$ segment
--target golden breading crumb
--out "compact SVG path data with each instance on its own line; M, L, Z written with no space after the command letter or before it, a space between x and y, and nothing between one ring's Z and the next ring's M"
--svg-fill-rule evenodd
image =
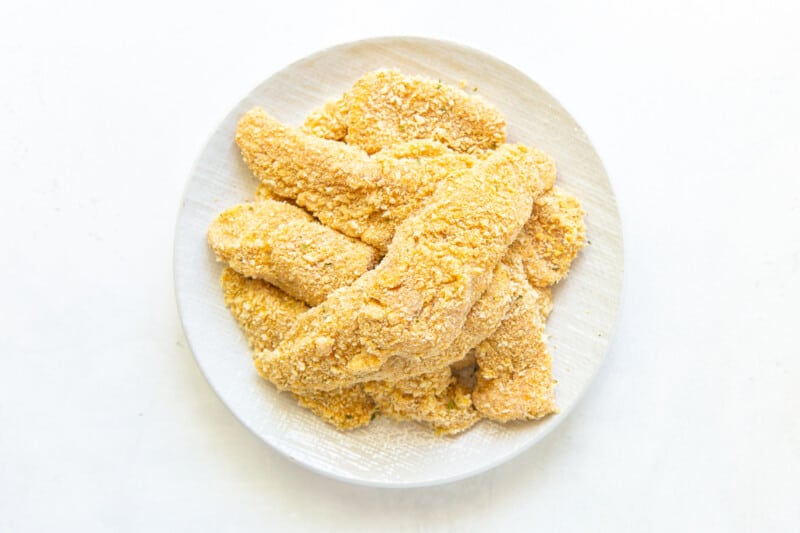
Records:
M353 386L327 391L315 391L300 395L295 395L300 406L307 408L316 415L341 430L349 430L369 424L377 413L378 409L372 397L366 393L362 384L357 384Z
M533 197L539 186L537 169L524 146L504 145L471 170L455 173L441 183L427 205L399 226L386 256L378 266L360 277L351 285L334 292L323 303L301 316L274 352L262 352L256 359L258 370L280 388L300 392L308 390L329 390L373 378L389 357L396 356L423 359L440 356L457 336L471 307L486 288L492 272L529 216Z
M556 186L535 200L532 215L515 242L510 248L509 255L521 257L529 282L536 287L546 287L556 283L566 276L572 262L584 245L586 228L583 218L583 211L577 199Z
M280 123L258 107L246 113L237 127L236 140L250 169L274 194L291 199L314 214L323 224L385 251L398 224L421 207L433 193L438 183L450 174L474 166L480 159L451 151L440 144L429 140L411 141L408 146L395 148L371 158L361 149L337 142L317 138Z
M254 195L254 199L257 201L270 200L281 201L285 201L287 200L273 193L271 189L266 185L259 182Z
M280 201L267 200L258 202L237 205L220 214L212 223L208 232L208 239L219 260L228 262L231 268L247 276L263 279L280 288L290 295L312 305L320 304L334 289L348 285L378 262L380 256L374 248L343 235L317 222L302 209Z
M512 310L493 335L476 348L477 380L472 395L473 402L480 415L501 422L520 419L534 419L556 412L550 354L545 341L545 323L552 305L549 289L534 289L523 279L520 283L522 291Z
M432 139L460 152L472 152L496 148L506 141L506 119L493 107L477 96L469 95L440 81L419 77L406 76L394 70L379 70L363 75L339 101L327 103L324 108L312 113L304 125L304 131L332 140L345 140L348 144L360 147L371 154L403 141L415 139Z
M305 304L287 295L275 287L262 280L248 278L227 267L223 272L221 279L225 303L246 335L251 349L255 351L274 349L295 321L297 316L309 309Z
M451 374L448 367L439 372L423 376L417 380L407 380L393 387L371 382L366 383L364 387L373 399L382 414L398 420L411 420L429 424L437 434L451 435L464 431L476 423L481 418L473 406L469 390L458 382ZM438 393L425 386L430 382L436 382L443 379L447 385ZM418 384L418 388L409 385Z
M323 107L312 112L301 127L301 131L320 138L338 141L344 141L347 134L347 120L345 114L346 107L341 100L326 102Z
M545 185L544 190L550 190L553 186L556 180L557 172L555 162L551 156L538 148L532 147L530 150L540 176L540 178Z

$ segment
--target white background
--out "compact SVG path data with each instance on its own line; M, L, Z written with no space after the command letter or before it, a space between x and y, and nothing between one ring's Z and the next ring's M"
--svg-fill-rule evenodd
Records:
M358 529L460 531L799 531L800 521L800 350L796 339L800 314L800 10L796 2L551 3L545 6L498 2L353 2L317 7L306 2L182 4L136 2L121 6L67 2L4 2L0 10L0 439L0 531L352 531ZM260 81L286 64L327 46L364 37L399 34L448 39L479 48L518 67L555 95L585 128L605 162L620 203L626 246L626 279L620 323L612 349L592 388L570 417L534 449L489 473L455 484L426 489L388 490L351 486L323 478L285 460L245 430L214 395L197 368L183 338L172 289L172 238L181 193L192 161L227 110Z

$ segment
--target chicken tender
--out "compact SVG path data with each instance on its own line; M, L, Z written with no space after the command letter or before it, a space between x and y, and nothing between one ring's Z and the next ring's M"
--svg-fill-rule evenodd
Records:
M367 425L377 416L379 409L371 396L366 393L362 384L357 384L352 386L326 391L314 391L295 396L299 405L307 409L327 422L342 430L348 430Z
M450 361L457 361L465 357L468 352L491 334L500 324L516 295L510 267L503 261L495 268L491 281L470 310L459 334L442 356L443 361L412 359L396 356L387 361L382 372L387 378L397 380L396 376L414 376L426 372L438 371ZM278 218L281 214L290 219L296 214L304 219L307 215L297 208L290 208L277 202L263 202L263 204L237 206L232 216L237 217L244 213L248 220L247 227L255 225L248 219L255 217L256 225ZM288 305L291 299L271 285L264 283L265 287L261 293L255 290L248 291L240 300L258 302L262 320L268 302L287 305L298 314L307 310L305 305ZM307 277L315 279L328 277L332 279L355 278L368 270L372 265L368 262L355 269L350 263L323 264L316 273L311 269ZM281 278L306 267L306 260L294 258L294 262L288 260L272 273L278 280L276 285L288 284ZM235 235L245 235L247 230L236 229L242 224L229 224L222 221L222 227L209 232L211 236L225 231ZM276 239L269 232L280 230L281 226L279 221L275 224L265 223L259 238L266 242L272 242ZM322 300L340 285L335 283L320 283L319 296ZM296 315L282 313L281 336L296 319ZM306 243L308 239L304 234L296 233L286 236L287 240L295 239L295 249ZM245 261L249 269L255 269L266 261L256 256L255 264ZM309 249L314 245L319 246L326 239L312 239ZM340 243L343 255L355 255ZM230 307L238 319L241 310L237 307ZM213 244L222 238L210 238ZM237 242L236 252L242 254ZM361 247L368 247L361 243L356 243ZM229 220L223 216L217 219Z
M256 358L257 369L280 388L301 392L307 390L329 390L372 378L391 356L424 359L440 356L456 338L472 306L486 288L491 274L529 216L533 198L542 188L535 164L527 148L517 145L504 145L470 170L454 173L440 184L429 203L399 226L386 256L378 266L360 277L351 285L334 292L321 304L302 315L275 351L262 351Z
M300 404L340 429L349 429L367 424L377 411L396 419L428 423L438 434L452 434L465 430L475 423L481 415L496 419L501 415L509 419L532 416L518 409L509 411L508 398L497 394L499 388L511 392L512 398L517 396L519 384L510 390L485 355L498 345L508 341L508 330L519 326L519 303L524 284L515 279L512 268L503 261L495 270L494 279L487 290L471 309L461 333L447 350L454 354L447 359L461 359L453 366L462 367L471 364L475 357L460 358L483 341L479 349L482 363L476 405L480 406L480 412L474 409L469 387L453 378L448 367L418 375L431 369L400 358L392 359L402 363L395 369L396 375L416 375L398 382L385 381L369 382L327 392L310 392L296 396ZM229 268L223 272L222 280L226 303L244 331L253 351L273 349L307 307L266 282L245 277ZM546 363L535 372L526 371L519 373L529 379L532 375L538 379L540 389L551 380L547 353L538 355ZM518 360L506 361L506 376L518 373ZM508 319L512 321L497 328L513 300L515 311ZM519 343L503 346L504 351L520 351ZM545 409L540 407L533 412L547 414ZM542 332L533 328L534 340ZM507 410L499 416L494 408ZM532 398L547 397L546 391ZM494 380L489 387L487 376ZM540 320L543 328L544 315Z
M553 186L556 180L557 172L555 162L551 156L538 148L532 147L531 149L531 154L534 160L541 179L546 185L545 191L550 190Z
M481 419L473 405L469 389L460 384L447 367L441 371L402 381L393 386L384 382L369 382L364 385L365 390L372 397L381 413L397 420L409 420L425 423L431 426L438 435L451 435L464 431Z
M469 391L463 387L456 389L448 367L434 372L419 375L396 382L370 382L330 391L316 391L296 396L299 404L343 431L368 424L382 407L389 416L428 423L441 434L450 434L466 429L479 418L469 399ZM223 271L222 282L226 303L243 330L252 349L273 349L302 313L308 310L307 306L262 280L248 278L228 268ZM406 399L394 408L385 403L395 395ZM376 406L373 396L382 400Z
M463 91L427 78L406 76L394 70L378 70L362 76L340 100L328 103L321 109L312 113L303 126L303 130L315 135L361 147L368 153L372 154L400 142L415 139L433 139L458 152L472 152L495 148L506 141L506 122L502 114L479 97L467 94Z
M583 218L584 213L577 199L556 186L535 200L532 215L516 240L509 249L509 256L521 258L528 280L533 286L542 288L555 284L566 276L573 261L586 242L586 230Z
M478 368L472 399L475 407L482 416L500 422L522 419L535 419L556 412L551 358L545 340L545 322L552 306L552 301L549 289L534 289L523 278L519 284L523 290L510 313L491 337L480 344L476 350L476 360Z
M274 349L295 322L297 316L308 310L308 306L286 294L263 280L248 278L227 267L222 274L221 281L226 305L245 334L251 349L255 352Z
M287 295L277 288L262 280L248 278L230 268L226 268L223 272L221 280L226 304L242 329L253 351L274 349L302 313L309 309L305 304ZM333 425L342 430L351 429L368 424L373 419L377 408L371 397L365 393L362 383L349 387L326 392L312 392L305 395L296 395L299 404Z
M259 182L259 183L255 191L254 198L255 201L271 200L282 201L286 201L286 199L282 198L278 195L274 194L270 188L264 184Z
M208 232L208 240L219 260L228 262L231 268L247 276L263 279L312 306L320 303L335 289L348 285L378 262L380 256L374 248L346 236L317 222L302 209L280 201L267 200L258 202L238 205L223 212L212 223Z
M503 260L494 270L491 282L469 311L461 331L449 347L438 357L424 359L399 356L391 357L383 366L379 375L383 378L396 381L398 376L412 376L425 372L433 372L449 364L454 365L456 370L469 365L469 361L464 361L472 349L492 334L497 329L519 293L519 289L508 264Z
M348 129L346 113L348 107L344 102L346 95L340 99L326 102L322 107L311 112L300 129L304 132L320 138L337 141L345 141Z
M416 140L371 158L363 150L342 143L321 139L284 125L266 114L261 108L254 108L239 121L236 138L244 159L257 178L277 196L289 198L315 215L322 223L351 237L359 239L385 252L397 226L411 214L419 209L432 194L441 180L455 172L474 166L481 158L456 153L433 141Z

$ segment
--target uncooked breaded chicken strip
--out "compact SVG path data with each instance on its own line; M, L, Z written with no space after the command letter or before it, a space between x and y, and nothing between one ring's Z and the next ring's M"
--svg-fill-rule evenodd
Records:
M307 213L298 207L280 201L267 200L237 205L223 212L212 223L208 231L208 239L219 260L226 261L231 268L247 276L262 279L280 288L288 294L313 306L319 304L335 289L348 285L378 262L380 256L375 249L317 222Z
M567 275L571 264L586 242L585 234L586 230L581 206L576 198L557 187L553 188L535 200L532 215L509 250L509 257L517 257L521 258L528 280L533 286L542 288L555 284Z
M388 253L377 267L363 275L352 284L333 293L320 305L303 314L275 351L262 353L255 359L258 370L280 388L300 392L308 390L328 390L366 380L377 373L391 356L423 359L440 356L455 339L474 303L485 290L494 269L529 216L533 198L542 188L534 162L525 146L504 145L470 170L454 173L440 184L427 204L398 227Z
M307 409L327 422L342 430L354 429L369 424L379 412L379 408L372 397L365 392L363 384L357 384L352 386L326 391L314 391L295 396L299 405Z
M257 201L267 200L286 201L286 200L277 195L273 193L271 189L263 183L259 182L254 194L254 200Z
M220 258L228 261L233 268L250 275L269 274L259 276L288 292L287 287L294 289L292 296L313 305L312 300L322 301L335 289L346 285L370 269L374 263L363 250L372 251L377 258L377 251L360 242L350 240L330 229L310 220L307 214L298 208L274 200L236 206L218 217L209 230L209 240ZM487 288L471 308L459 334L440 359L426 360L396 356L387 361L378 377L397 380L397 376L413 376L426 372L437 371L448 362L460 360L497 328L516 295L511 271L504 258L495 269ZM327 256L336 252L342 260L333 261L309 260L307 256L314 258L320 253ZM302 223L295 231L285 231L286 221ZM284 313L281 337L287 329L286 322L288 318ZM267 295L259 294L258 301L268 299ZM302 255L285 251L303 250ZM269 290L275 291L274 287L267 285Z
M370 382L327 391L313 391L295 396L299 404L340 429L351 429L368 424L380 408L374 398L380 398L386 415L428 423L440 434L452 434L466 429L479 418L469 398L467 389L454 383L449 367L394 382ZM307 306L262 280L248 278L227 267L221 278L226 303L245 334L249 344L253 350L273 349L302 313L308 310ZM407 398L391 410L386 404L386 399L396 395Z
M455 377L450 366L440 366L455 361L455 366L465 366L474 363L474 357L460 365L476 347L497 329L517 294L516 286L513 282L507 265L501 262L496 268L492 282L474 305L468 314L463 328L455 340L439 358L412 359L396 356L389 359L375 376L377 380L364 382L364 389L372 398L381 413L399 420L410 420L427 424L439 435L452 435L466 430L481 419L471 402L471 388Z
M225 268L221 277L225 303L245 334L251 349L255 352L274 349L295 322L297 316L309 309L307 305L287 295L282 291L262 280L248 278L229 268Z
M248 278L227 267L223 272L221 280L225 302L244 333L250 346L254 351L274 349L302 313L309 309L305 304L289 296L263 280ZM315 414L340 429L351 429L368 424L377 410L375 404L370 396L365 393L361 383L349 387L326 392L312 392L305 395L296 396L300 405L309 409Z
M323 224L385 251L398 224L421 207L433 193L438 182L454 172L474 166L481 159L456 153L433 141L418 140L371 158L363 150L338 142L321 139L280 123L258 107L246 113L239 123L235 137L244 159L257 178L275 194L293 200L316 216Z
M554 185L557 173L555 162L551 156L545 152L533 146L530 150L538 171L543 182L547 184L546 190L549 190Z
M327 103L323 108L312 113L303 126L303 130L315 135L361 147L368 153L372 154L400 142L415 139L433 139L459 152L472 152L495 148L506 141L506 122L501 113L481 98L437 81L420 77L406 76L395 70L378 70L362 76L340 100Z
M492 336L480 344L476 350L476 360L478 368L472 399L475 407L482 416L500 422L522 419L534 419L556 412L551 357L545 341L545 322L552 306L552 301L549 289L536 289L530 286L521 274L520 285L522 292L509 314Z
M480 416L473 406L469 389L459 383L450 371L448 366L438 372L404 380L394 385L383 382L367 382L364 386L365 391L372 397L381 413L397 420L409 420L425 423L431 426L438 435L451 435L464 431L480 420Z
M300 129L304 132L320 138L337 141L344 141L347 134L347 120L345 115L347 108L343 98L326 102L322 107L311 112L304 122Z
M388 359L378 374L378 378L396 381L398 376L411 376L426 372L433 372L448 364L454 364L463 360L473 348L492 334L499 326L519 292L515 280L509 267L503 259L495 268L491 281L486 289L472 307L467 315L464 325L456 338L438 358L412 358L401 356L395 356Z

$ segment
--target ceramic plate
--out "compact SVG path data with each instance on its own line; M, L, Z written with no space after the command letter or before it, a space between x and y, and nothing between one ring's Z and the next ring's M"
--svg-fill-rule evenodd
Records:
M213 389L244 425L275 449L299 463L321 473L344 481L377 486L423 486L457 480L489 469L531 447L565 418L591 381L603 359L616 321L623 275L623 249L619 217L612 189L600 160L583 131L557 101L523 73L501 61L476 50L446 42L416 38L381 38L340 45L303 59L274 74L238 103L213 133L191 171L177 225L175 247L175 273L176 293L185 332L197 361ZM290 395L280 393L255 373L244 337L225 306L219 281L222 268L207 245L205 232L213 218L225 208L252 198L257 183L242 161L233 137L237 121L252 106L261 106L284 123L299 125L309 111L342 94L363 73L382 67L398 69L407 74L422 75L457 86L463 80L508 117L508 141L538 146L553 156L558 166L558 185L578 196L585 209L589 244L575 261L569 277L554 289L555 305L548 324L560 413L535 422L500 424L484 421L456 438L439 438L423 426L380 418L365 428L341 433L297 405Z

